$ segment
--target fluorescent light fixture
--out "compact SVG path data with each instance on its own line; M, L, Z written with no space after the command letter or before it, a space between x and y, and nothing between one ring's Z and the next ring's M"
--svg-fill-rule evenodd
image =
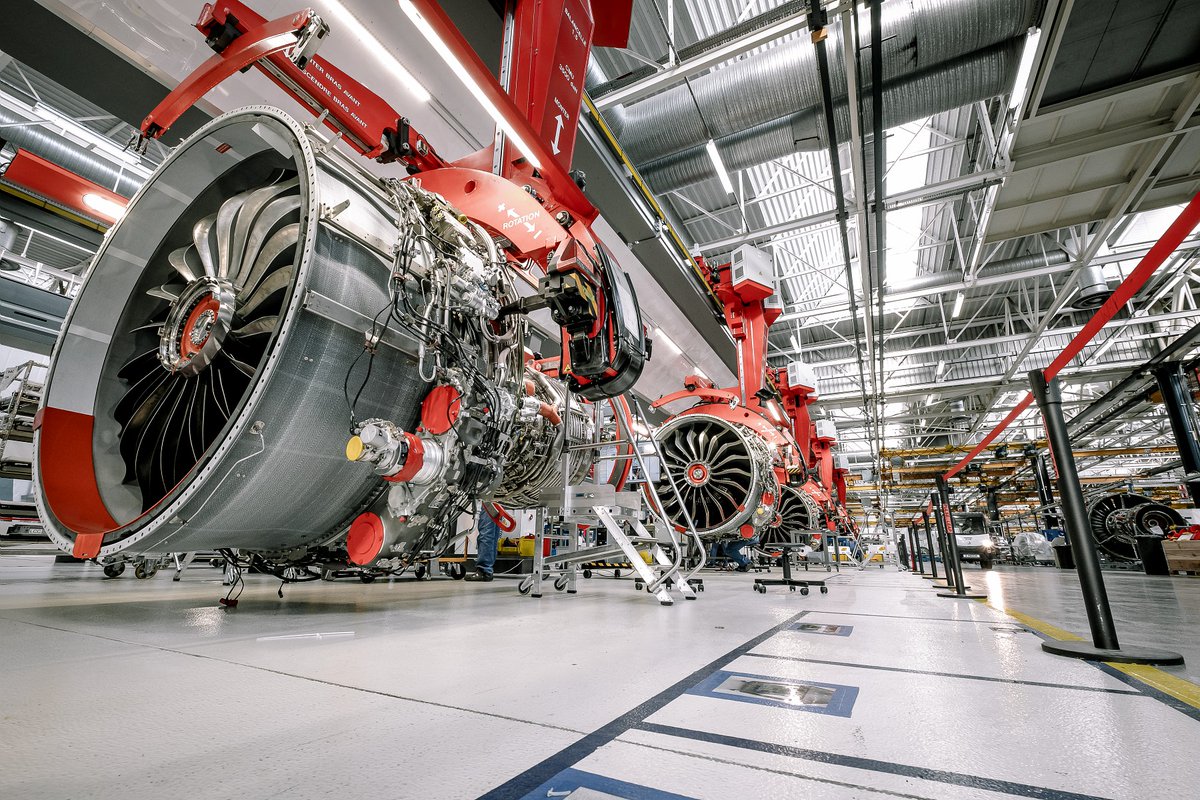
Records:
M790 342L795 353L798 354L802 351L801 344L797 334L793 333L790 336Z
M965 299L964 293L960 292L959 291L954 302L952 313L952 318L957 318L961 313Z
M459 60L410 0L399 0L400 7L442 59L493 120L534 168L541 169L542 165L528 144L515 128L492 102L464 65Z
M1034 61L1041 34L1041 30L1037 28L1030 28L1026 38L1018 68L1017 74L1009 100L1009 109L1015 110L1021 106L1026 99L1034 66Z
M660 341L661 341L677 354L682 354L682 349L670 339L660 327L655 330Z
M722 160L714 140L710 139L706 145L706 149L716 171L721 184L726 193L733 195L734 189L729 175Z
M945 370L946 364L945 359L939 359L936 370L936 376L940 378L943 374Z
M432 96L425 88L397 59L359 20L356 15L349 10L338 0L326 0L326 5L339 26L347 31L354 42L368 51L387 71L391 72L419 103L428 103Z
M104 216L115 220L120 218L126 212L126 205L120 203L105 197L92 193L85 193L82 198L84 204L90 209Z

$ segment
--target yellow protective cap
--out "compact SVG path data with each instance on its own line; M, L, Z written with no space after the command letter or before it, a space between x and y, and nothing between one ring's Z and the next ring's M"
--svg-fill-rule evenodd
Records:
M358 435L354 435L348 441L345 448L345 454L347 459L351 461L357 461L361 456L364 450L364 445L361 439Z

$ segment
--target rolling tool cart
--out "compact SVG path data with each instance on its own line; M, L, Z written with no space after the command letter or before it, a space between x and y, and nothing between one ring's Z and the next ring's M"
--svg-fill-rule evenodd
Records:
M784 551L780 560L784 577L778 579L760 578L755 578L753 584L754 591L765 594L767 586L787 586L791 592L798 589L801 595L809 595L809 586L817 586L821 594L828 594L828 588L825 584L825 579L797 579L792 576L792 551L807 547L806 542L792 542L790 543L777 543L772 546ZM820 531L801 532L801 538L812 536L823 536ZM825 557L826 571L829 571L829 562L828 547L822 547Z

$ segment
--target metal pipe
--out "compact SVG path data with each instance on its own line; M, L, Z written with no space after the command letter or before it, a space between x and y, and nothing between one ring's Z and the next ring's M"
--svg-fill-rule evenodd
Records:
M17 147L23 148L105 188L125 197L132 197L144 182L143 174L138 174L132 167L120 165L68 140L65 136L56 131L48 130L49 124L42 124L22 125L31 119L0 105L0 137Z
M839 67L832 77L839 96L845 84L843 49L849 47L849 33L843 25L830 25L818 43L799 35L753 54L640 101L625 106L627 120L622 135L623 144L636 162L642 163L695 147L706 142L770 123L820 105L819 90L812 78L822 43L828 42L830 59ZM883 80L890 85L999 45L1019 41L1041 12L1042 0L911 0L884 4L881 23ZM978 80L966 68L958 75L947 75L940 84L896 98L896 108L921 102L928 93L940 94L960 91L957 87ZM808 27L813 28L811 1ZM1003 82L995 95L1005 90ZM960 102L943 108L959 107Z
M1200 442L1197 438L1197 421L1194 406L1187 388L1187 379L1179 363L1169 363L1154 369L1154 375L1162 394L1164 406L1169 419L1185 474L1193 476L1200 472ZM1200 507L1200 479L1193 477L1184 480L1194 507Z
M921 72L914 72L881 86L880 115L884 128L894 128L954 108L995 97L1010 83L1019 59L1019 40L1012 40ZM830 135L837 144L852 139L852 116L857 114L846 96L833 96L835 125L825 131L816 123L819 106L801 107L786 116L716 137L726 169L735 171L749 168L800 152L814 152L829 147ZM679 151L652 157L634 154L644 178L659 192L683 188L715 177L714 168L704 149L704 140ZM863 102L863 106L872 108L875 102ZM837 78L848 77L839 72ZM727 87L727 93L737 90Z
M859 326L859 318L854 291L853 271L850 249L846 205L842 182L838 147L833 143L829 149L831 162L833 184L848 296L853 322L854 339L860 380L860 394L864 409L870 417L871 407L868 403L863 354L863 334ZM829 62L825 47L827 15L821 6L820 0L809 0L809 23L814 44L821 87L821 96L825 114L825 121L831 142L836 139ZM872 360L872 329L870 315L865 316L865 333L868 364ZM866 285L863 298L869 302L870 287ZM871 370L872 384L872 395L876 394L874 383L874 372Z
M885 400L883 396L884 384L884 290L886 279L885 177L887 172L886 163L882 92L883 86L881 0L872 0L870 7L872 76L872 103L871 110L873 145L874 200L873 211L875 226L875 252L876 260L874 278L876 288L876 331L877 339L876 352L879 381L876 403L877 415L876 425L877 449L884 445L880 428L882 421L878 418Z
M1066 529L1079 576L1094 646L1115 651L1120 648L1105 588L1096 547L1093 536L1062 410L1061 387L1056 379L1048 380L1042 371L1034 370L1029 373L1031 389L1042 413L1050 448L1058 472L1058 485Z

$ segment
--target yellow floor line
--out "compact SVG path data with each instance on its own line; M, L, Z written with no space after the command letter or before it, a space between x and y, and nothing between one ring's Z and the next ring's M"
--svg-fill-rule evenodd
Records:
M1195 708L1200 709L1200 686L1188 680L1170 674L1150 665L1139 665L1105 662L1111 667L1151 687ZM1074 634L1038 619L1012 609L1000 609L983 600L983 604L1008 615L1032 629L1056 639L1070 641L1083 641L1083 637Z
M1181 701L1194 708L1200 709L1200 687L1192 682L1167 673L1153 666L1143 665L1111 663L1111 667L1142 682L1147 685Z

